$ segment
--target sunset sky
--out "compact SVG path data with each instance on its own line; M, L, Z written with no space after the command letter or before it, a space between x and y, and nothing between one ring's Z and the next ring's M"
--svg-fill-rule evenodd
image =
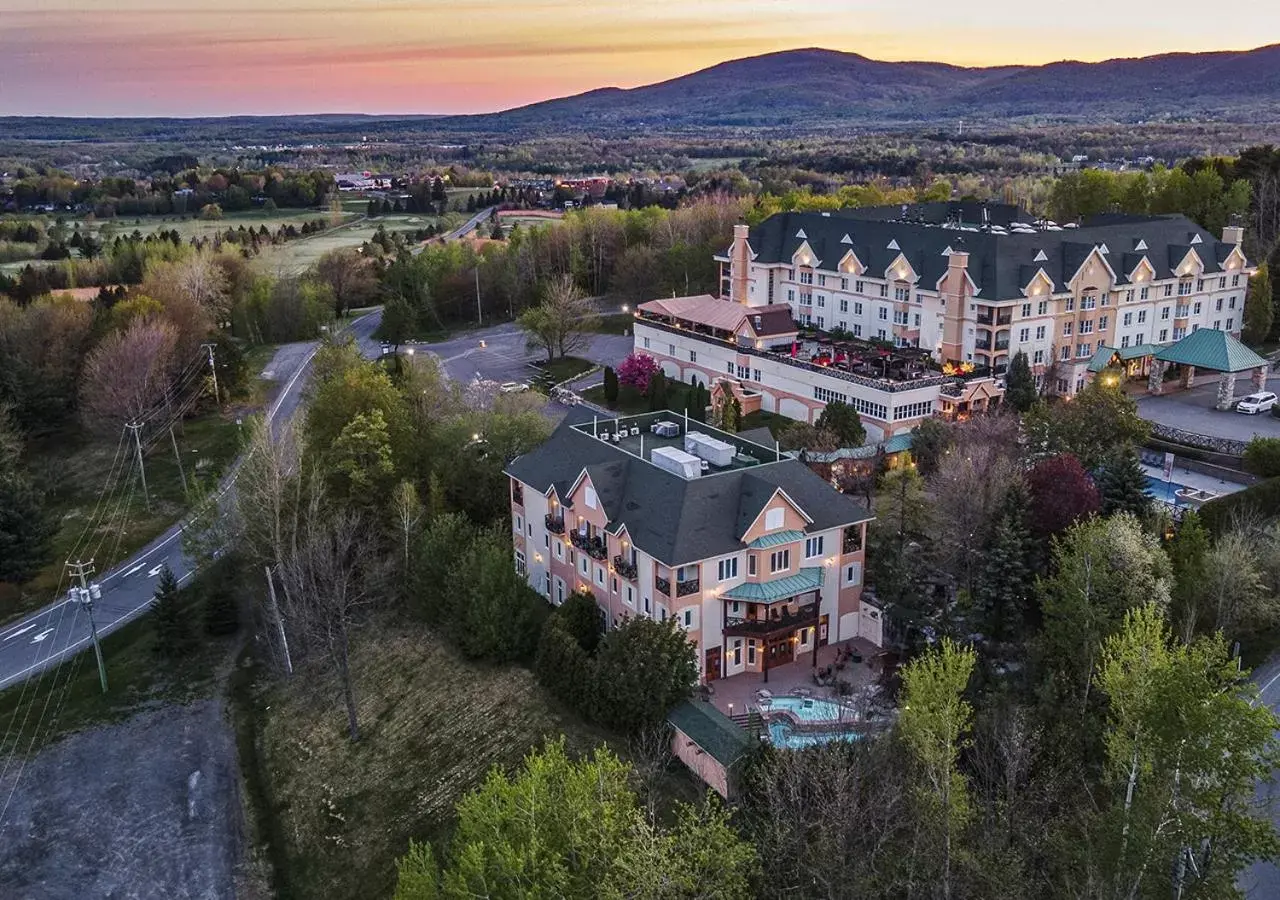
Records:
M733 58L798 47L821 46L888 60L929 59L964 65L1039 63L1067 58L1091 60L1175 51L1234 49L1280 41L1280 3L1251 3L1248 29L1241 29L1239 15L1207 15L1203 4L1176 0L1154 7L1103 0L1078 0L1070 4L999 0L916 0L717 0L386 0L0 0L0 115L209 115L326 112L405 113L486 112L608 85L630 87L668 78Z

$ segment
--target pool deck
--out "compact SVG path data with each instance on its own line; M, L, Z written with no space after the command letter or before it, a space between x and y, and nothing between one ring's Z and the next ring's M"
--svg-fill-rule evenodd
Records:
M809 654L805 653L792 662L770 669L768 684L759 673L745 673L710 682L714 692L712 699L717 708L727 715L740 715L758 707L756 693L763 689L777 696L787 695L798 689L806 689L814 698L835 699L839 696L833 687L815 685L813 681L814 668ZM877 683L878 667L873 667L872 660L882 650L864 639L855 638L838 644L832 644L818 649L818 669L834 663L838 649L848 647L863 656L863 662L856 664L848 662L838 677L851 683L854 696Z
M1222 495L1234 493L1244 489L1246 485L1192 471L1175 466L1171 479L1174 484L1211 492L1217 495ZM1142 468L1147 475L1158 481L1163 481L1163 474L1161 468L1143 464Z

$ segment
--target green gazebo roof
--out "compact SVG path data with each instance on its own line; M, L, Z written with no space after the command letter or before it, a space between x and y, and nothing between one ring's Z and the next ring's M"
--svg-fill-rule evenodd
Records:
M1268 366L1266 360L1224 331L1208 328L1200 328L1172 345L1163 349L1155 355L1158 360L1221 372L1236 373Z
M1126 347L1116 348L1100 346L1088 364L1088 371L1092 373L1099 373L1109 366L1114 357L1118 354L1121 361L1128 361L1148 356L1153 356L1159 353L1162 345L1145 343Z
M807 567L800 569L797 574L766 582L747 582L731 588L724 593L725 599L753 602L770 602L820 588L823 580L823 567Z

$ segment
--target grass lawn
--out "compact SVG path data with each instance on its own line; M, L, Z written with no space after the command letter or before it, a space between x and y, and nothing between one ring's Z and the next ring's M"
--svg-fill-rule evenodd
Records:
M66 557L74 549L92 516L117 448L117 437L98 438L78 430L47 437L33 444L29 452L34 477L45 490L47 506L58 523L50 562L15 596L0 597L0 622L49 603L60 586ZM146 506L133 454L125 455L128 465L119 504L85 540L81 553L94 556L97 572L102 572L153 540L186 513L188 505L171 442L166 435L144 454L147 484L151 497L150 510ZM210 489L239 452L241 435L232 413L212 412L186 421L175 433L187 481L197 479L203 488Z
M739 429L741 431L763 427L767 427L776 439L780 438L782 432L794 424L796 420L774 413L759 411L744 416Z
M630 334L635 320L633 315L623 313L600 316L598 326L593 329L594 333L624 335Z
M650 411L649 399L630 386L620 385L618 398L612 404L605 399L603 384L589 389L582 393L584 399L626 415L632 415ZM679 412L689 408L691 417L695 413L689 405L691 398L691 386L678 382L667 381L667 408Z
M540 368L546 375L551 384L556 384L586 372L595 366L587 360L576 357L566 356L544 363L540 364Z
M86 650L23 685L14 685L0 692L0 727L7 740L0 738L0 756L19 746L19 756L60 736L92 725L121 721L137 711L140 706L170 702L187 702L210 693L216 668L234 642L233 638L208 639L202 632L202 609L199 581L187 584L181 596L193 619L193 631L198 637L197 649L176 660L163 659L154 652L153 630L149 616L134 621L103 639L102 646L108 677L109 693L102 694L93 650Z
M518 667L498 668L466 662L441 639L415 623L372 625L352 647L362 738L356 745L348 741L339 684L332 675L306 671L265 688L254 700L261 721L260 756L265 792L278 827L269 829L284 839L283 860L289 883L281 896L360 900L390 896L395 884L394 860L405 852L409 839L447 840L454 822L454 806L464 793L480 784L491 768L515 769L528 751L563 732L571 752L584 753L609 736L584 724L543 691L529 671ZM690 779L679 772L668 777L663 794L690 800L699 795Z

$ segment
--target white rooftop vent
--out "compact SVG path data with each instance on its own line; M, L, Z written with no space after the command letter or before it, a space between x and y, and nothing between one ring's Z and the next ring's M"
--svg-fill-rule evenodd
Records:
M843 244L852 245L853 242L849 234L845 234L839 242Z
M1034 257L1034 261L1041 262L1048 261L1048 257L1043 250L1039 250Z
M1202 243L1202 240L1199 234L1195 234L1189 243L1193 245Z
M941 255L944 257L948 257L954 252L950 246L948 246L942 251Z
M823 211L821 214L822 217L826 217L829 218L831 213L827 211Z
M696 478L701 474L701 459L674 447L660 447L652 450L650 457L651 462L659 468L688 480Z
M1139 239L1139 240L1135 247L1135 250L1144 251L1148 249L1148 246L1144 239Z
M1098 248L1100 253L1105 254L1111 253L1108 247L1105 242L1100 244Z
M807 239L807 235L803 229L799 229L796 234L796 238L801 239Z
M731 464L736 451L733 445L699 432L691 432L685 436L684 447L685 451L718 467L727 467Z
M887 249L892 250L901 250L895 238L891 240L887 246Z

